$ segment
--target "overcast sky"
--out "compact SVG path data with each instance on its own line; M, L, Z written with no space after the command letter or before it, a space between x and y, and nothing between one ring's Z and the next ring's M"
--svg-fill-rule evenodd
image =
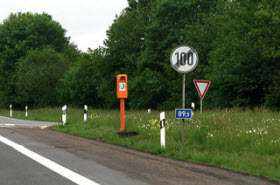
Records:
M52 15L53 20L57 21L61 24L63 28L67 30L66 36L71 36L71 42L73 42L77 45L80 50L85 51L89 48L94 49L101 45L103 45L103 41L106 37L106 31L113 22L115 15L119 15L124 8L127 7L127 0L0 0L0 23L9 16L10 13L25 12L40 13L45 12Z

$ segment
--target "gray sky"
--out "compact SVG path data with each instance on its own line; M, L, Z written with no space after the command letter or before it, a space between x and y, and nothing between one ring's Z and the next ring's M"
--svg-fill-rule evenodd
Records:
M52 15L53 20L58 21L67 32L66 35L71 37L71 41L78 45L78 48L83 51L87 51L88 48L94 49L99 46L103 45L103 41L106 37L106 31L113 22L115 15L119 15L124 8L127 7L127 0L0 0L0 23L9 16L10 13L25 12L40 13L45 12Z

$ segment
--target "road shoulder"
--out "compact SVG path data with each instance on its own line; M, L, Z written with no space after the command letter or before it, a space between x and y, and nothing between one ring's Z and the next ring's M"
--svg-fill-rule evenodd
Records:
M168 158L129 149L124 147L101 142L95 140L79 137L64 133L62 133L48 129L37 129L15 128L10 128L10 130L21 134L34 140L63 150L84 159L92 161L125 174L130 177L152 184L278 184L264 178L230 171L215 167L187 162Z

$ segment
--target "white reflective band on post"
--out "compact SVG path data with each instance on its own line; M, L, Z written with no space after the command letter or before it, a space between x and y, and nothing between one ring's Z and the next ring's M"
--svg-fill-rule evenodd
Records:
M66 124L67 114L66 116L67 112L67 105L64 105L62 108L62 124L65 125Z
M10 117L12 117L12 103L10 106Z
M28 117L28 106L25 106L25 116Z
M195 104L193 101L191 104L191 107L193 111L192 112L192 116L194 116Z
M195 103L192 102L191 105L191 107L194 111L195 107Z
M163 113L160 113L160 121L165 119L165 112L161 112Z
M161 126L160 133L160 137L161 147L164 147L165 149L165 112L161 112L163 113L160 113L160 128Z

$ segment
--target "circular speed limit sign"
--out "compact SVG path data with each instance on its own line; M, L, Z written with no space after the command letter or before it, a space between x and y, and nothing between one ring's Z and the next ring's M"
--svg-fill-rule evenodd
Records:
M186 73L190 72L197 66L198 62L198 55L196 51L191 47L186 45L181 45L183 46L179 46L172 51L170 58L170 62L173 68L177 71L181 73Z

